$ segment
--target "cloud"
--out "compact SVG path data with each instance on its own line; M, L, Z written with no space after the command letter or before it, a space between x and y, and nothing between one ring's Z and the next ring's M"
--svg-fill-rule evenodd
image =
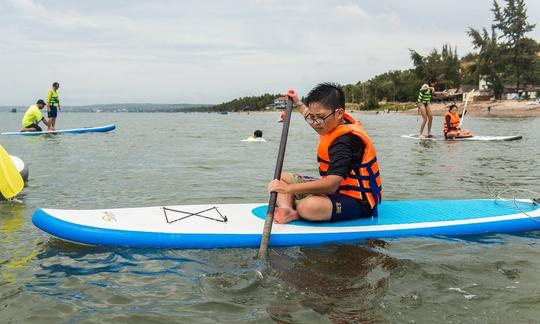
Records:
M381 0L376 2L365 0L301 0L292 2L283 0L193 1L96 0L91 2L18 0L0 3L0 28L4 31L0 57L3 63L3 74L10 77L0 79L0 95L6 102L0 104L24 104L43 94L54 80L61 82L63 100L75 104L118 102L196 102L208 103L226 101L241 95L255 95L266 92L280 92L283 88L294 87L307 91L312 85L322 81L333 81L344 83L366 80L379 73L412 67L408 47L425 54L447 42L456 47L461 55L471 50L470 41L465 33L468 26L481 27L491 25L491 0L470 2L463 0L434 3L426 0L407 1ZM540 4L528 1L530 22L538 21Z

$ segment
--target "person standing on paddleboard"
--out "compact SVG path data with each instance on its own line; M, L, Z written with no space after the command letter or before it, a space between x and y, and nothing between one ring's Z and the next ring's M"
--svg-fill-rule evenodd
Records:
M444 115L444 124L443 131L445 139L450 139L470 137L473 136L470 130L465 129L461 129L460 124L460 116L458 113L458 109L457 105L453 104L449 106L448 111Z
M47 98L47 108L49 121L48 130L56 130L55 125L56 120L57 116L59 110L61 110L59 98L58 94L59 84L58 82L54 82L51 89L48 91Z
M286 223L300 219L312 221L339 221L376 216L382 197L381 179L375 149L371 140L360 123L345 113L345 95L340 86L333 83L322 83L310 91L306 99L306 106L294 91L287 94L308 123L320 136L317 154L319 163L319 171L321 178L317 178L282 172L280 180L272 180L268 185L268 192L277 192L277 208L274 217L275 223Z
M42 99L38 99L36 104L30 106L25 113L22 120L22 127L21 132L42 131L41 127L37 124L42 121L45 125L49 126L48 122L43 116L41 110L45 107L45 103Z
M419 110L422 117L422 122L419 133L419 137L421 138L424 136L423 134L426 123L428 127L428 133L427 137L433 137L431 130L432 126L433 116L431 105L432 98L435 91L434 85L435 81L433 79L429 79L428 84L423 84L419 91L417 101L417 105Z

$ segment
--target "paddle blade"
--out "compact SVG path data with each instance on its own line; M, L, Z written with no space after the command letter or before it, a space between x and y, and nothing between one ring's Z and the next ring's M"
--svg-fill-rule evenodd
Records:
M7 199L14 197L21 192L24 186L23 180L19 172L10 157L6 150L0 145L0 193Z

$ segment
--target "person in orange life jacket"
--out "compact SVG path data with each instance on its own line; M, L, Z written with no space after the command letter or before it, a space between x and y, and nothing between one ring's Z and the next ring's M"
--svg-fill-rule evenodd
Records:
M444 113L444 125L443 132L446 139L453 139L458 138L471 137L472 133L466 129L462 129L459 127L460 121L460 116L457 111L458 111L457 105L453 104L449 106L448 112Z
M318 151L319 171L321 178L316 178L283 172L280 180L272 180L268 185L268 192L278 192L274 223L286 223L300 219L312 221L338 221L377 216L377 206L381 203L382 192L381 181L374 146L361 124L345 113L345 96L339 85L331 83L322 83L311 90L306 99L307 106L301 101L296 93L287 94L308 123L320 136Z

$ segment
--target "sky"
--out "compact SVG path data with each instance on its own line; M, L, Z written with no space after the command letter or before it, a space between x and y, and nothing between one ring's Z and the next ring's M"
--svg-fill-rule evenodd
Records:
M0 105L28 105L45 96L54 81L60 82L60 100L65 105L120 103L191 103L216 104L240 97L283 92L293 87L303 95L316 84L329 81L345 84L365 81L383 72L412 68L409 49L425 54L447 43L457 48L460 57L473 50L470 38L466 34L467 28L490 28L492 21L492 0L456 0L448 1L406 0L346 0L237 0L233 1L203 0L104 0L82 1L60 0L0 0L0 29L3 35L0 50ZM540 22L540 1L526 0L530 23ZM528 36L540 41L540 25Z

